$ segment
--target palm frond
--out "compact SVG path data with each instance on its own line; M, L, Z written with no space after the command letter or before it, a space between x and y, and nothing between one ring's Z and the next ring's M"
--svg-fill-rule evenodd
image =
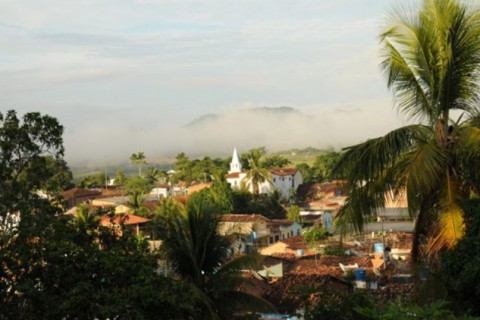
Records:
M463 236L464 231L463 218L463 211L460 205L461 202L465 200L465 196L460 193L456 182L453 178L450 172L447 172L445 179L445 186L440 199L440 208L437 219L434 222L434 233L429 246L432 252L437 252L441 249L446 248L448 249L453 247Z
M406 188L411 194L409 197L412 201L415 196L420 196L424 194L429 194L435 191L442 180L447 164L448 154L442 149L438 147L434 141L420 145L414 150L411 151L406 154L397 165L397 170L400 174L399 179L402 179L405 183Z
M430 128L421 125L409 125L392 131L385 135L345 149L345 151L334 170L334 175L346 176L351 183L373 180L386 169L394 164L402 154L414 147L419 143L428 140L432 133Z

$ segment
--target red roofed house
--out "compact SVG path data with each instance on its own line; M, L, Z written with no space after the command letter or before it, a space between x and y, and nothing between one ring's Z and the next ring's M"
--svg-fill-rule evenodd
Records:
M265 194L269 194L275 189L279 191L282 196L288 199L294 195L299 185L303 184L303 177L300 171L295 168L285 168L281 169L271 169L271 181L265 181L259 185L259 192ZM242 170L242 165L240 163L236 147L233 152L232 160L230 164L230 169L225 178L232 188L238 190L245 181L247 173ZM253 193L253 188L250 184L249 190Z
M139 235L141 231L144 231L146 227L151 220L152 219L147 219L142 217L131 214L118 214L112 217L105 214L104 216L103 214L99 223L101 227L102 226L116 228L120 228L122 222L125 227L131 228L133 232L137 235ZM121 231L119 231L119 235L121 235Z
M98 190L75 188L77 187L70 189L61 193L61 195L65 201L67 208L71 208L76 206L76 205L96 198L100 196L101 196L102 192Z
M284 219L280 220L271 220L259 214L225 214L221 216L221 221L219 225L219 233L223 235L229 235L234 237L234 248L241 253L246 252L252 252L258 249L269 245L277 241L295 236L301 234L301 225L296 222Z

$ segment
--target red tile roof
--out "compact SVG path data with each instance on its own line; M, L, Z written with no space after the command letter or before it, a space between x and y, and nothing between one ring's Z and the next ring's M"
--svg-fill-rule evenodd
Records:
M286 219L273 219L271 220L270 220L269 224L285 226L289 226L293 224L294 222L294 221Z
M63 192L62 191L62 195L65 200L84 197L93 197L98 196L103 192L96 190L87 189L77 188L76 187Z
M274 174L278 176L283 176L292 175L292 176L299 170L295 168L282 168L280 169L273 169L271 170L271 174Z
M229 173L225 175L225 178L239 178L240 174L244 172L232 172L234 173Z
M263 221L267 222L270 220L268 219L262 215L256 214L224 214L222 215L221 216L221 220L225 222L258 222Z
M196 184L189 187L188 189L188 193L191 194L195 192L197 192L201 190L206 188L210 188L211 187L211 183L199 183L201 184Z
M131 214L124 214L122 215L115 215L113 218L113 224L120 224L122 218L125 218L124 223L124 225L130 225L147 223L147 222L151 221L151 219L147 219L142 217ZM100 222L100 225L104 226L108 226L112 224L111 217L108 215L102 215Z

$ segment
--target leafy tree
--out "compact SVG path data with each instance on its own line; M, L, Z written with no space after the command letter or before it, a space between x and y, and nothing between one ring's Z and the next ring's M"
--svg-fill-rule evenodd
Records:
M83 178L79 184L80 188L97 188L102 186L105 182L105 177L104 173L98 173L93 175L89 175Z
M137 154L133 153L132 154L130 157L131 164L138 168L138 175L141 176L142 167L147 164L146 158L144 152L138 152Z
M159 276L155 273L157 257L148 253L146 244L131 236L117 237L108 230L100 230L97 237L81 235L83 229L86 235L92 227L92 220L85 215L81 224L79 215L75 222L71 222L47 201L36 198L34 191L47 184L54 176L44 157L47 153L55 159L61 159L63 149L61 136L63 129L54 118L30 112L24 116L22 125L14 111L9 111L6 116L0 115L0 175L2 183L0 190L0 211L2 223L0 230L0 319L119 319L157 319L159 312L167 318L187 319L196 315L191 298L194 293L188 284ZM18 213L21 219L4 229L5 217Z
M24 201L31 199L33 191L47 187L55 187L55 184L47 184L48 179L53 179L51 168L44 166L47 155L57 159L61 159L64 151L62 138L63 128L55 118L35 112L25 114L20 121L15 111L11 110L4 115L0 112L0 179L1 183L0 194L0 217L4 217L9 212L14 212L18 210Z
M18 175L18 180L23 183L28 183L27 179L31 179L34 172L41 172L42 175L49 176L40 186L39 188L48 192L55 194L65 190L72 186L73 175L65 160L61 158L57 158L47 155L48 156L39 157L36 161L29 164L28 168Z
M175 175L177 180L185 181L190 182L193 180L192 175L192 166L191 162L189 158L186 154L182 152L176 156L176 161L174 167L176 172Z
M317 245L318 245L318 243L328 239L329 234L327 230L324 228L317 225L314 225L308 230L304 233L304 239L305 243L306 243L313 247Z
M433 303L421 306L396 302L389 302L386 307L382 308L378 306L364 306L358 305L354 308L364 319L379 320L406 320L410 319L433 320L444 320L469 319L465 317L456 317L452 311L447 308L447 303L442 300L438 300Z
M312 166L314 180L319 182L331 179L333 170L336 166L341 158L341 154L337 152L327 152L316 157L314 164Z
M275 156L267 157L266 157L264 161L262 163L262 167L265 168L269 169L272 168L282 168L290 164L291 162L286 158L279 155L273 155Z
M83 237L76 224L56 215L55 209L47 203L35 202L31 208L36 214L24 215L14 235L8 238L0 237L0 247L2 258L0 284L0 318L7 319L158 319L158 315L171 319L187 319L195 314L193 303L194 292L192 287L186 283L163 277L154 273L157 266L156 257L148 252L146 244L126 232L121 238L116 236L107 228L101 228L95 237Z
M302 174L303 179L304 183L308 183L315 182L315 179L313 175L313 169L306 163L300 163L296 165L296 167Z
M256 256L242 256L227 262L228 248L230 244L227 239L217 233L219 216L210 214L208 208L205 211L205 199L197 196L195 201L188 202L187 207L169 198L164 200L157 217L157 222L159 226L159 234L162 241L162 249L175 270L180 276L193 284L197 289L196 297L203 312L202 319L233 319L240 313L244 314L249 311L261 311L272 310L271 306L264 300L239 290L240 287L247 284L249 280L241 275L241 271L253 267L258 262Z
M122 169L116 171L115 180L115 185L118 186L123 186L127 180L124 170L120 170Z
M127 180L125 187L126 194L130 196L130 199L128 203L130 207L134 209L134 214L142 216L148 215L148 210L144 207L143 203L145 198L145 194L146 194L150 191L152 186L149 181L145 178L141 176L136 176Z
M222 214L229 213L233 212L233 192L223 176L216 176L210 188L206 188L189 196L187 201L187 205L193 202L203 201L205 210L212 214Z
M290 220L298 222L302 222L302 219L300 215L300 207L296 205L291 205L287 210L287 218Z
M278 199L273 193L269 195L265 194L255 195L245 190L236 190L232 192L233 200L233 209L232 213L241 214L250 214L254 213L263 215L268 218L273 219L280 219L285 218L286 212L285 208L281 204Z
M478 110L479 87L478 72L480 65L480 14L462 2L454 0L424 0L423 5L416 14L410 11L394 13L391 17L391 24L380 37L384 56L383 67L388 77L388 86L393 90L397 108L411 119L420 122L397 129L385 135L348 148L339 163L339 171L346 175L352 188L349 198L337 216L337 223L344 226L351 225L356 230L361 231L365 215L373 215L385 202L384 194L392 189L395 195L406 191L410 214L416 216L415 234L412 252L414 260L420 256L420 235L425 235L429 241L429 252L432 259L442 248L452 248L463 235L463 211L460 205L471 193L478 193L480 182L478 173L480 134ZM451 110L463 111L463 117L453 122L451 118Z

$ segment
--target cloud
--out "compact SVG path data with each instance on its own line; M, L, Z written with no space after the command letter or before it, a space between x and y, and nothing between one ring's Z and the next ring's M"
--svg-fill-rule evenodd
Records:
M192 155L215 156L229 154L234 146L243 151L255 147L264 146L271 151L312 146L319 148L340 148L379 136L402 124L389 106L383 104L363 106L352 111L347 105L343 110L336 106L317 108L318 112L314 114L299 112L278 113L274 112L260 112L256 109L237 109L189 126L169 125L155 126L139 129L125 122L111 122L105 123L98 119L80 130L68 131L65 138L68 160L73 163L90 159L101 159L107 155L109 159L126 160L132 152L143 151L152 158L165 158L183 152ZM87 145L83 150L79 150L75 145Z

